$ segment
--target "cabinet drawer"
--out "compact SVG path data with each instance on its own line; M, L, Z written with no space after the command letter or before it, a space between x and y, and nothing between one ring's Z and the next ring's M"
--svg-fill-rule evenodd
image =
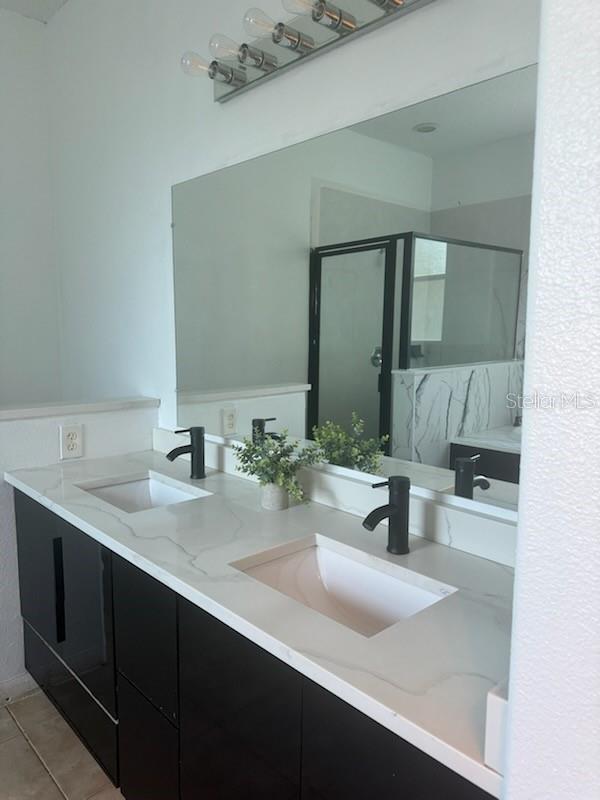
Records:
M114 783L118 785L117 762L117 726L36 633L25 623L24 627L25 663L29 672L47 695L55 704Z
M172 722L176 722L178 717L177 632L177 610L175 593L123 559L113 555L113 585L116 659L119 673L123 675Z
M120 713L119 750L121 792L127 800L179 800L179 738L177 728L171 723L123 676L119 675L118 686L119 709Z

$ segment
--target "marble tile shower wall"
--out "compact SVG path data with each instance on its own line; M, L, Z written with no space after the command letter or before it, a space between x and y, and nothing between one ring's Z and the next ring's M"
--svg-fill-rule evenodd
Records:
M515 411L509 407L507 399L509 393L522 393L523 379L523 361L511 361L428 370L394 371L393 376L392 413L392 455L399 458L447 468L449 464L450 442L455 437L512 424Z

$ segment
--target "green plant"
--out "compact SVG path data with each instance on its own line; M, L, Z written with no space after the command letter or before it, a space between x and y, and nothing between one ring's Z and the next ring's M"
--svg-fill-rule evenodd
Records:
M364 432L364 421L353 411L351 425L351 434L337 424L329 420L322 425L313 429L314 440L322 454L323 459L333 464L369 473L377 473L381 467L383 450L389 438L385 436L378 438L363 438Z
M257 439L254 443L250 437L243 438L243 445L233 446L238 458L238 470L243 473L257 477L261 485L273 483L288 491L292 497L298 500L304 500L303 490L297 479L297 471L302 467L309 466L322 460L319 448L314 445L298 450L299 442L288 439L288 431L284 430L276 439L269 436Z

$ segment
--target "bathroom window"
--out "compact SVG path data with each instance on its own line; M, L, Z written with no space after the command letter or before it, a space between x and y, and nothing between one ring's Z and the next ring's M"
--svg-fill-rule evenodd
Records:
M416 239L413 284L413 300L411 330L412 343L429 342L438 342L442 340L447 261L447 243L442 241L420 239Z

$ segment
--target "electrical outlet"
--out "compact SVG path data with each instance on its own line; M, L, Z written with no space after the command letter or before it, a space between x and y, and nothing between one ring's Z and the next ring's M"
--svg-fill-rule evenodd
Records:
M83 426L79 424L75 425L61 426L59 428L60 440L60 459L63 460L78 458L82 457L83 453Z
M221 408L221 432L223 436L230 436L236 433L237 427L237 409L233 406Z

